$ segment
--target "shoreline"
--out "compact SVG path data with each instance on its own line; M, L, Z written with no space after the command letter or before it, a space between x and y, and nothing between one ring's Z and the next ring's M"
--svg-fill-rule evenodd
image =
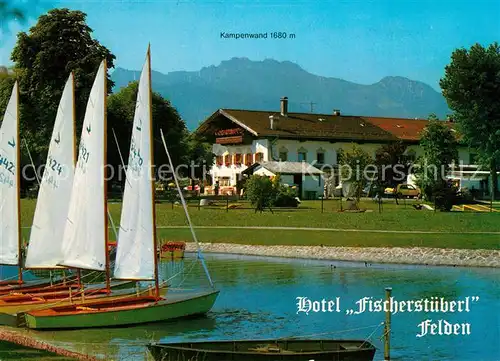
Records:
M231 243L199 243L203 252L210 253L220 253L261 256L274 257L344 261L396 264L426 265L439 266L481 267L500 268L500 250L472 249L454 249L415 247L344 247L275 245L271 246L235 244ZM186 242L186 252L197 252L195 242Z

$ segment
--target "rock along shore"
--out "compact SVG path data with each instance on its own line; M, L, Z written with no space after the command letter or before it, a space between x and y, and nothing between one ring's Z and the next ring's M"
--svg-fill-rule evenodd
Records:
M210 253L227 253L234 254L294 258L332 260L378 263L431 265L477 267L491 267L500 268L500 250L473 249L451 249L415 247L411 248L391 247L340 247L318 246L298 246L278 245L272 246L217 243L200 243L203 252ZM186 246L186 252L196 252L196 243L188 242Z

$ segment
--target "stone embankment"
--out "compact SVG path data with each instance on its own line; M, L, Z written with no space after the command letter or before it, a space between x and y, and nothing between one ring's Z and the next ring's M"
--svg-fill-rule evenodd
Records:
M390 247L375 247L371 248L353 247L303 246L287 246L283 245L277 246L250 245L219 243L200 243L203 252L212 253L225 253L247 255L268 256L294 258L333 260L379 263L409 264L478 267L500 267L500 251L496 250L470 249L449 249L416 247L412 248ZM196 251L196 244L191 242L186 244L186 252Z

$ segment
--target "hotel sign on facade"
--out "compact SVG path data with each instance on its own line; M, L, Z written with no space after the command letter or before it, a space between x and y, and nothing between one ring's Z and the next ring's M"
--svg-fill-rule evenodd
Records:
M216 139L216 143L219 144L239 144L243 142L243 129L239 128L234 128L232 129L225 129L219 130L215 132Z

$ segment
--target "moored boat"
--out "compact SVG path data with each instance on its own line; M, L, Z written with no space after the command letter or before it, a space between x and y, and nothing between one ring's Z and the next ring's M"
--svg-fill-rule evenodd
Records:
M74 281L76 280L76 277L69 277L64 280L61 278L56 279L52 281L52 283L50 279L36 279L28 281L24 281L20 283L16 280L10 280L0 281L0 295L7 294L13 292L37 292L42 289L47 289L50 287L58 287Z
M140 78L131 141L119 231L114 272L114 280L154 281L154 290L151 296L141 297L133 295L112 301L107 299L97 303L46 308L38 311L30 311L25 314L27 327L41 329L80 328L103 327L158 322L207 313L212 307L219 293L213 286L206 267L201 259L213 289L205 291L176 293L169 291L166 297L161 294L160 278L158 272L157 240L156 236L153 161L153 132L150 52L148 47L147 57ZM60 264L67 266L77 265L80 261L75 256L84 254L89 242L87 234L73 232L73 245L67 245L67 255L73 258ZM93 117L94 125L100 133L106 122L105 116ZM88 256L86 269L99 265ZM100 154L102 150L97 143L92 143L98 150L89 154ZM94 162L100 169L105 164ZM88 129L85 121L83 129ZM88 213L95 210L89 208Z
M178 293L168 292L168 296L158 299L155 295L135 297L128 296L115 299L108 299L63 306L52 307L26 313L25 317L26 327L33 329L68 329L113 327L156 322L195 316L205 314L211 309L217 298L219 291L182 292Z
M137 293L133 288L134 281L124 281L118 282L116 281L111 284L111 292L110 294L102 283L88 285L82 289L77 284L67 285L60 288L48 289L43 292L31 293L24 292L22 293L11 293L6 295L0 296L0 313L13 314L22 313L31 310L43 308L73 304L78 304L96 299L107 299L111 300L121 298L128 295L133 295ZM144 295L150 292L147 290L141 290L140 293Z
M309 360L320 361L372 361L377 350L370 342L361 340L339 340L317 339L306 340L284 339L282 340L216 341L198 342L168 343L152 343L147 346L156 361L175 361L179 360L202 361L279 361L305 361Z
M46 165L40 185L30 238L26 252L26 260L16 259L20 266L19 271L22 275L22 268L51 274L54 270L61 275L54 280L43 280L20 283L17 279L12 285L4 285L0 290L0 313L19 313L38 308L80 302L101 297L116 296L116 289L129 288L128 295L135 294L133 281L118 280L105 284L96 282L96 274L89 273L84 277L80 277L80 270L76 270L77 276L66 277L67 267L62 267L57 264L62 259L63 231L67 216L72 187L76 158L75 116L74 97L74 77L71 73L66 82L60 101L50 142ZM14 120L14 124L19 121L17 113L12 110L18 107L16 85L13 92L10 110L6 112L6 120ZM1 256L6 257L14 250L15 236L1 240L5 243L9 242L10 246L0 250ZM12 203L15 206L19 200L19 192L15 191L14 182L10 182L6 195L11 197ZM6 221L9 230L15 229L9 223L19 224L19 216ZM15 148L18 142L10 141L9 148ZM119 297L123 297L124 292L118 292ZM23 255L20 251L16 256Z

